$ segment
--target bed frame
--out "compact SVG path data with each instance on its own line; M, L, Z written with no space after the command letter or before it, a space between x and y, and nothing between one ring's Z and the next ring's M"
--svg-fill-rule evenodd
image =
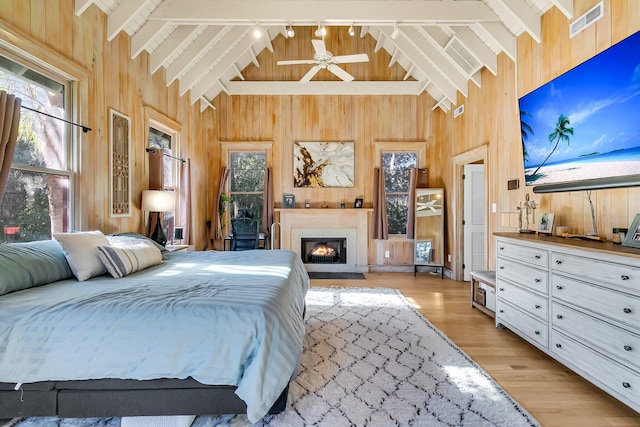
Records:
M246 404L234 393L236 386L212 386L203 384L191 378L183 379L132 380L112 379L56 382L52 381L24 384L18 390L14 390L15 384L0 383L0 418L44 416L57 416L61 418L190 415L246 414ZM286 408L288 384L268 413L273 414L281 412Z

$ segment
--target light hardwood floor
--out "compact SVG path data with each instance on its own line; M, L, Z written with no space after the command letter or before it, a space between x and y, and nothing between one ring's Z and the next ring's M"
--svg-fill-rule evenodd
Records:
M311 286L330 287L382 287L398 289L408 298L414 302L421 313L453 341L484 369L516 400L522 405L545 427L573 427L640 426L640 414L610 396L526 342L507 329L497 330L493 319L470 306L469 282L457 282L427 273L419 273L415 279L412 273L366 273L367 280L311 280Z

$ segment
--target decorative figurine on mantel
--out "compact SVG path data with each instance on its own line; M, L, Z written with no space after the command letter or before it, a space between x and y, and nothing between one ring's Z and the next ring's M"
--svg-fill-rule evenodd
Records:
M529 194L526 194L526 200L523 206L520 201L517 209L519 212L519 232L522 233L535 234L535 230L530 229L530 225L535 223L535 212L534 212L537 207L537 202L530 199ZM526 228L523 228L523 210L525 213Z

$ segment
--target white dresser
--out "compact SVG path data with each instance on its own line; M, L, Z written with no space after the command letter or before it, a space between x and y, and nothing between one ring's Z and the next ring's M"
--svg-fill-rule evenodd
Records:
M602 242L595 242L513 233L496 233L497 250L496 271L496 326L507 327L529 342L634 409L640 412L640 250Z

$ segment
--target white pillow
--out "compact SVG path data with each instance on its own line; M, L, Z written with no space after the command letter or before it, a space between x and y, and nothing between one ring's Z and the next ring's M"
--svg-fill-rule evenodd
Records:
M162 263L162 253L157 248L145 243L141 243L125 247L107 246L97 246L98 257L109 272L115 278L120 278L137 271Z
M98 230L94 231L67 233L54 233L53 236L61 245L66 258L73 273L79 281L84 281L93 277L104 274L108 271L98 257L97 248L99 246L109 245L109 242L103 233Z

